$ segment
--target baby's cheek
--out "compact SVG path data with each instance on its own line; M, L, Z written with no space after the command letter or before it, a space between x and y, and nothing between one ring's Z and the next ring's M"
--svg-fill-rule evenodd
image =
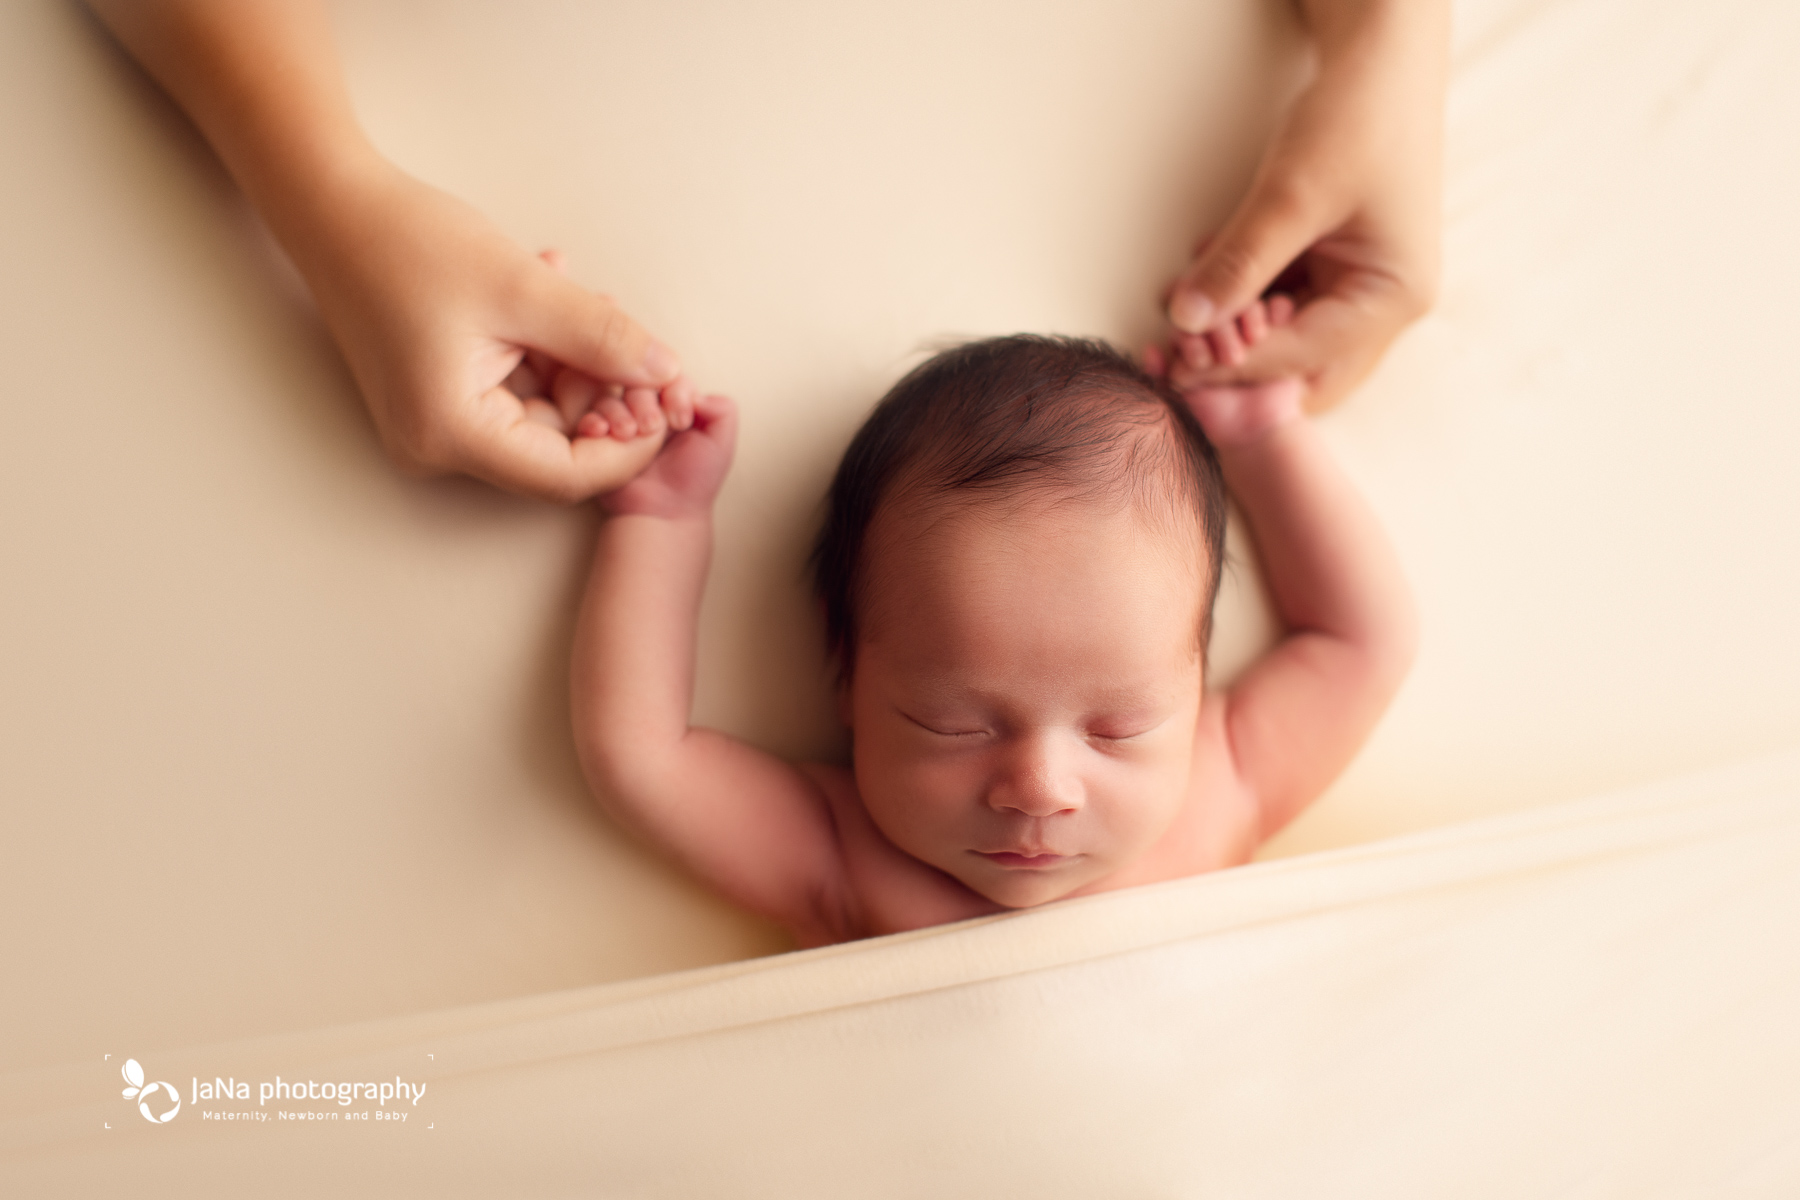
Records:
M866 755L858 758L856 771L861 797L868 814L889 838L896 841L920 821L929 791L915 764L895 755Z
M878 802L880 816L870 813L891 841L914 857L949 871L964 866L972 836L968 808L926 770L907 775L897 773L889 779Z

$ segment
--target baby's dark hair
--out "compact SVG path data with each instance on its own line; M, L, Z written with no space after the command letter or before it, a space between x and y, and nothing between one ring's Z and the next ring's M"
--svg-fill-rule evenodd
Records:
M1207 558L1197 638L1204 650L1224 558L1226 495L1217 456L1188 407L1173 391L1103 341L1018 334L969 343L938 354L902 378L877 405L847 448L829 489L826 517L811 558L815 588L824 608L828 641L844 681L852 672L867 534L880 506L900 496L938 500L960 494L989 501L1035 492L1082 501L1117 499L1163 521L1197 520Z

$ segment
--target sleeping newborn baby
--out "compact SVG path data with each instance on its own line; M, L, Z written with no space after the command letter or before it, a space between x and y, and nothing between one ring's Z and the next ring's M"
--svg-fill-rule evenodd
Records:
M646 472L610 496L575 646L573 696L577 743L588 778L606 809L731 900L783 924L804 947L900 931L1238 865L1325 789L1360 747L1410 666L1415 634L1410 598L1386 538L1303 414L1299 381L1178 393L1105 345L1081 340L1019 336L980 341L937 355L896 384L856 435L837 472L813 563L852 746L851 765L791 764L689 721L697 616L711 548L711 505L732 457L736 414L722 396L699 399L692 428L674 435ZM1285 636L1226 689L1207 686L1205 650L1223 559L1227 487L1247 520Z

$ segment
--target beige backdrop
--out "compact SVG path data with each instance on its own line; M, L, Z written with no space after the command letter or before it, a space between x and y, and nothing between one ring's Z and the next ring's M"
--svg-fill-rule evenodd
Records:
M0 1071L408 1013L693 967L783 949L780 936L718 903L621 838L588 804L567 733L563 664L593 517L518 503L471 484L405 482L383 464L342 365L220 170L182 120L70 3L23 0L0 7L0 261L14 397L0 413ZM1353 771L1270 852L1311 851L1663 776L1800 742L1800 568L1800 415L1791 361L1800 169L1793 139L1800 10L1779 0L1472 0L1459 6L1446 194L1448 266L1443 301L1326 431L1393 529L1427 614L1426 648L1409 686ZM617 294L747 412L703 626L699 717L791 754L835 750L800 563L826 475L863 411L937 338L1031 329L1142 339L1155 330L1154 293L1234 197L1294 71L1294 34L1275 2L866 3L367 3L341 5L340 35L358 103L378 143L409 169L470 199L525 243L563 247L579 279ZM1221 660L1240 663L1267 628L1244 573L1221 621Z

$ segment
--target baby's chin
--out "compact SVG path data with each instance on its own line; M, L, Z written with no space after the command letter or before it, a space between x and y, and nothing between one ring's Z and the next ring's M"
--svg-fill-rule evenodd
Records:
M978 859L953 872L964 885L989 900L1010 909L1031 908L1064 898L1096 880L1100 874L1084 855L1070 862L1050 868L1006 868Z

